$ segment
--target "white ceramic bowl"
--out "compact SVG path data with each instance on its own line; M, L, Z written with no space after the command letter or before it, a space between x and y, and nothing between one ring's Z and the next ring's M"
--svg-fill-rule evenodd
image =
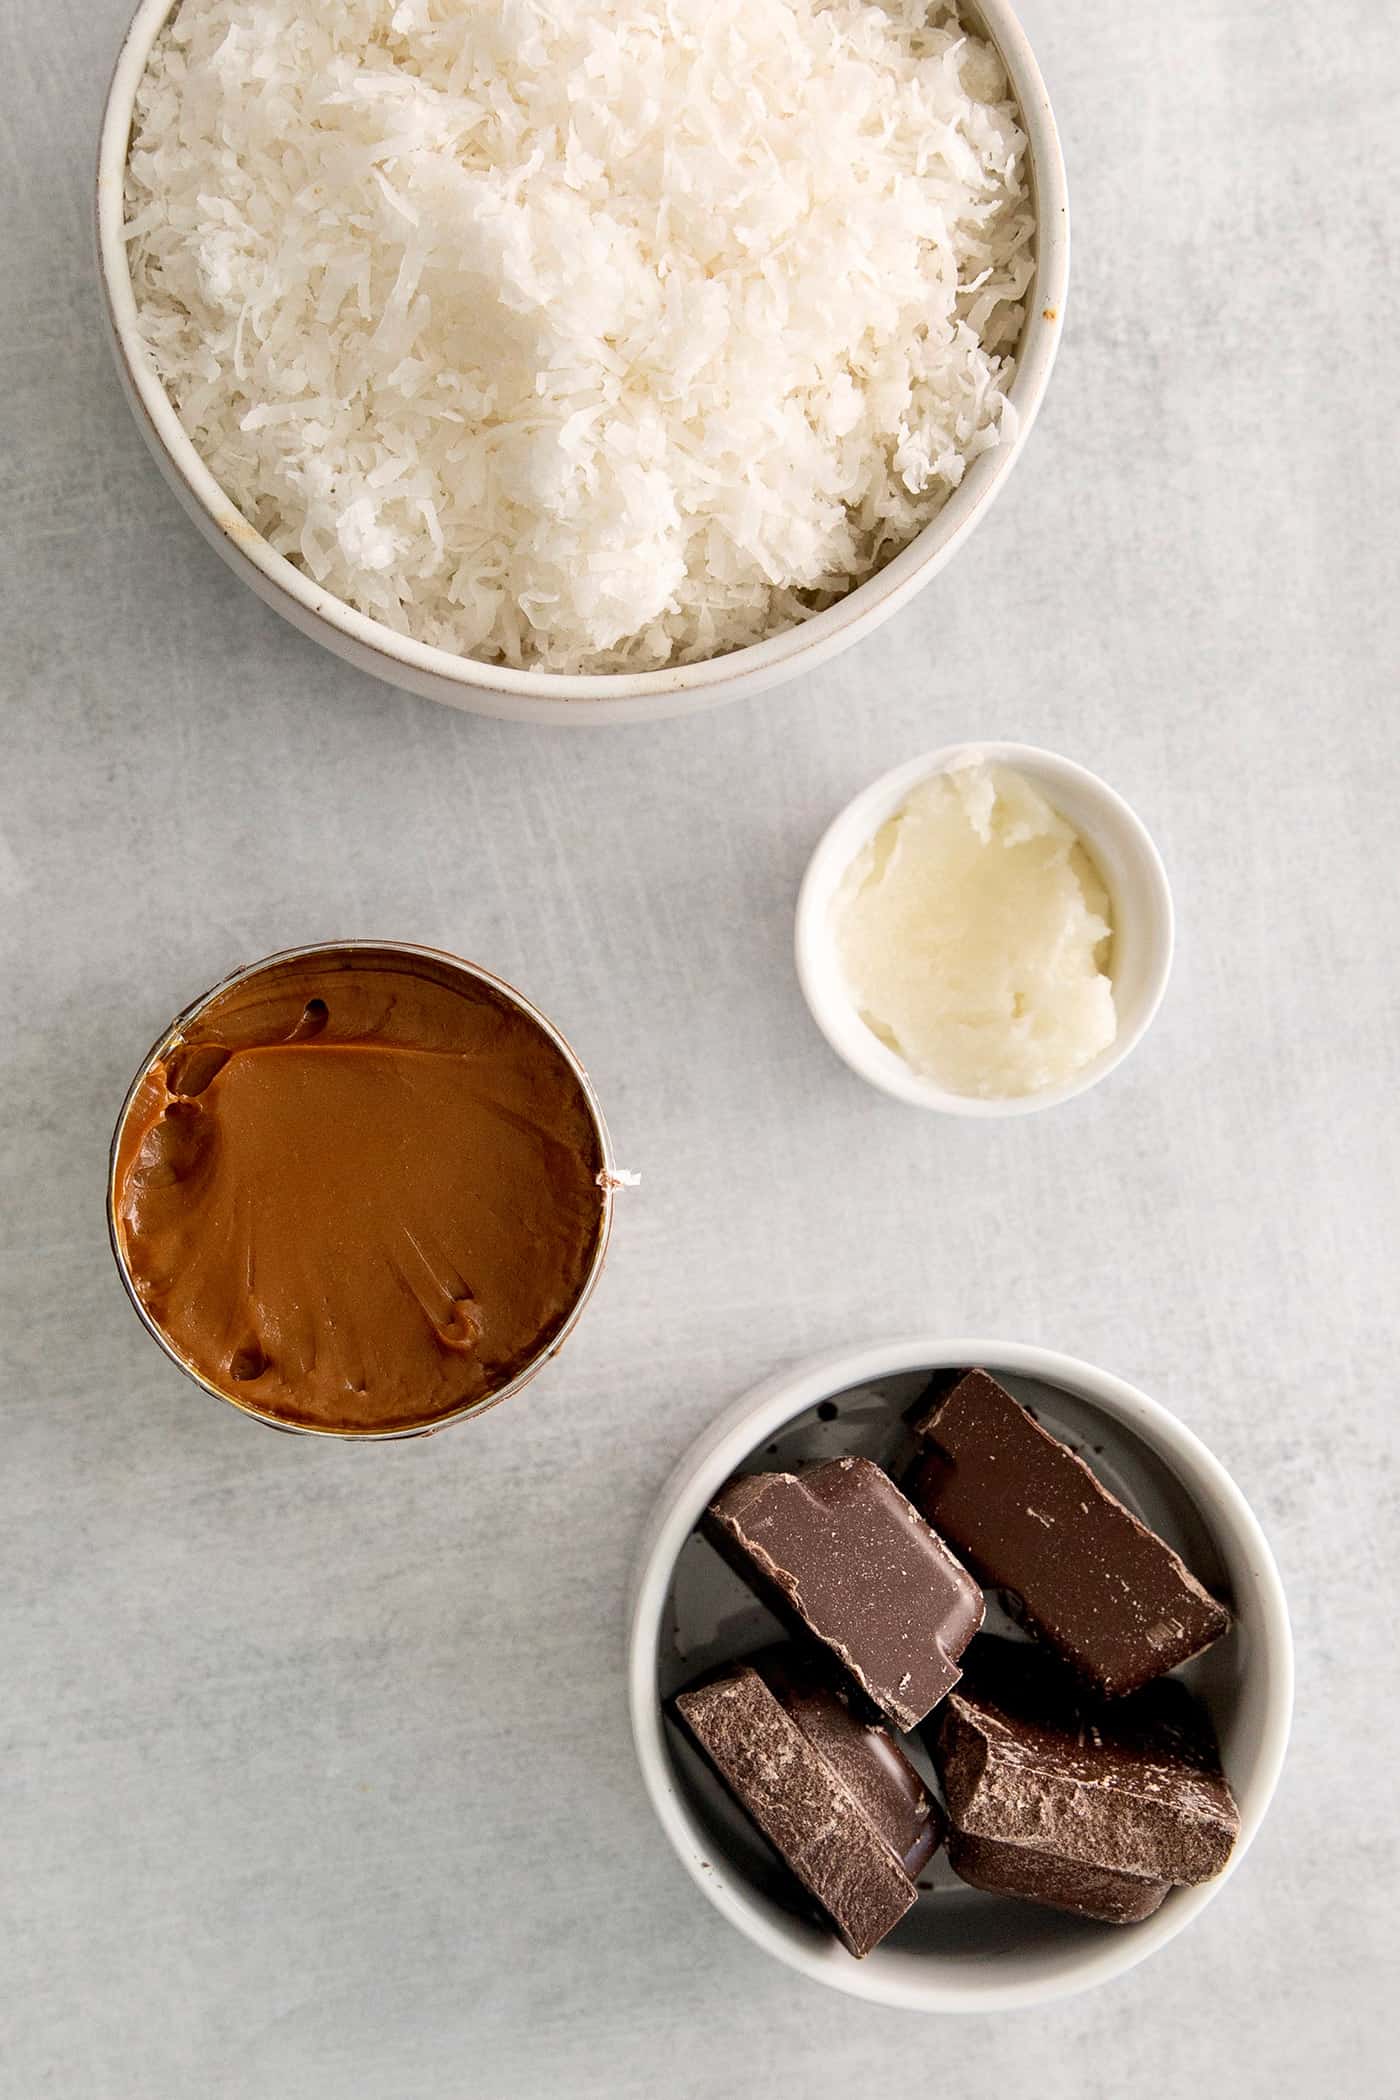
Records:
M1062 154L1046 91L1028 42L1007 0L967 0L965 18L995 42L1027 130L1038 231L1038 270L1027 298L1027 319L1011 394L1020 421L1016 439L980 456L936 519L880 573L829 610L773 638L706 662L653 672L572 677L497 667L408 640L326 592L269 546L226 497L187 437L140 341L123 232L123 183L135 98L150 50L174 0L141 0L118 58L103 119L97 179L97 244L110 331L124 391L157 463L188 515L240 578L298 629L359 668L393 685L476 713L504 718L571 725L650 721L695 712L780 683L825 661L888 619L950 559L997 496L1022 449L1042 400L1063 325L1069 258L1068 202Z
M631 1603L629 1686L632 1728L645 1786L663 1829L690 1875L721 1914L762 1948L816 1982L878 2004L934 2012L991 2012L1068 1996L1125 1972L1187 1927L1237 1869L1268 1808L1283 1762L1292 1707L1292 1646L1284 1595L1269 1548L1245 1499L1224 1468L1185 1426L1159 1405L1107 1373L1042 1348L1000 1342L920 1336L822 1356L768 1381L733 1406L686 1453L659 1497L638 1558ZM1174 1889L1154 1917L1130 1927L1100 1925L967 1889L937 1857L930 1890L888 1939L859 1963L793 1903L786 1877L711 1774L663 1713L663 1701L700 1671L751 1651L774 1637L774 1623L695 1531L701 1512L734 1470L790 1467L854 1451L895 1465L907 1436L901 1417L931 1371L984 1365L1034 1407L1047 1426L1079 1447L1108 1486L1177 1547L1200 1577L1231 1600L1233 1630L1184 1672L1211 1713L1241 1817L1240 1838L1225 1872L1200 1887Z
M816 848L801 885L796 912L795 957L799 981L810 1011L830 1045L853 1070L889 1095L920 1107L973 1117L1024 1115L1067 1101L1096 1084L1125 1059L1145 1033L1165 993L1174 946L1174 919L1170 891L1162 861L1145 827L1125 802L1095 774L1049 752L1011 742L952 745L909 761L876 780L837 815ZM1008 766L1028 777L1082 836L1109 891L1114 913L1113 982L1119 1029L1113 1043L1066 1083L1023 1096L984 1099L950 1092L915 1071L865 1025L849 998L830 932L831 905L843 876L858 853L922 781L973 757Z

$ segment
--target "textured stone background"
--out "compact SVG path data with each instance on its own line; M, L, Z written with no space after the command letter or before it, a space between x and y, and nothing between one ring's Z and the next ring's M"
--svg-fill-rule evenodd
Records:
M791 689L688 724L585 736L497 727L391 693L300 640L234 582L165 493L123 406L99 329L88 230L92 137L127 0L14 0L0 130L2 614L3 1390L0 2084L8 2100L535 2100L698 2100L899 2090L1074 2100L1166 2093L1239 2100L1390 2090L1379 2007L1396 1985L1394 1762L1397 757L1397 25L1373 0L1180 0L1172 8L1026 0L1070 160L1077 246L1066 342L1045 413L1011 491L949 572L860 652ZM1050 2011L952 2025L860 2008L761 1959L697 1896L653 1825L631 1762L621 1685L624 1577L646 1510L678 1452L737 1390L810 1349L919 1326L1041 1340L1114 1368L1178 1410L1233 1468L1272 1535L1296 1615L1300 1671L1296 1742L1272 1819L1232 1886L1184 1938L1118 1985ZM110 1272L100 1199L109 1126L135 1060L171 1012L230 965L283 944L351 933L401 935L466 951L522 983L565 1025L594 1070L624 1162L642 1168L597 1306L547 1382L478 1428L382 1451L285 1440L199 1399L141 1335ZM789 965L790 907L805 858L830 813L878 770L967 734L1045 742L1106 773L1155 828L1174 881L1182 932L1174 986L1151 1039L1110 1085L1065 1111L1004 1126L926 1119L875 1098L830 1057L804 1015Z

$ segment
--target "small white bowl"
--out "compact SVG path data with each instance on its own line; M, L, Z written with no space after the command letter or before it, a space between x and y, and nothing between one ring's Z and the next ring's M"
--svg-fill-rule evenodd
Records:
M942 568L988 510L1020 454L1040 407L1062 332L1069 266L1069 216L1063 157L1046 90L1028 42L1008 0L968 0L964 18L997 46L1029 142L1029 170L1037 221L1037 274L1026 298L1026 321L1010 396L1020 422L1015 438L979 456L936 519L880 572L831 609L757 644L699 663L643 673L577 676L509 669L415 642L349 607L276 552L243 517L211 475L185 431L141 341L124 237L123 186L136 95L151 49L176 0L140 0L118 57L102 123L96 193L98 252L109 331L124 392L155 461L187 514L243 582L299 630L363 671L406 690L485 716L572 726L648 722L700 711L773 686L824 662L882 624Z
M987 2013L1068 1997L1131 1969L1190 1925L1238 1867L1264 1818L1282 1767L1291 1722L1293 1665L1287 1606L1272 1555L1245 1498L1219 1461L1167 1410L1111 1375L1049 1350L1005 1342L919 1336L821 1356L766 1382L734 1405L685 1454L658 1499L637 1562L631 1601L629 1692L632 1729L644 1783L662 1827L687 1871L720 1913L760 1947L811 1979L857 1998L910 2011ZM786 1877L701 1761L664 1717L663 1702L701 1670L753 1651L775 1636L775 1624L694 1530L711 1497L735 1470L792 1467L852 1451L896 1464L906 1409L932 1371L983 1365L1035 1408L1048 1428L1080 1447L1108 1486L1178 1548L1199 1577L1228 1596L1235 1617L1231 1632L1183 1672L1211 1714L1241 1818L1240 1836L1227 1867L1209 1883L1173 1890L1155 1916L1131 1927L1101 1925L965 1888L937 1855L928 1892L888 1938L861 1962L794 1905Z
M796 907L795 954L798 979L811 1014L832 1048L855 1072L888 1094L913 1105L964 1116L999 1117L1029 1114L1071 1099L1092 1087L1123 1061L1143 1036L1160 1005L1170 972L1174 941L1173 907L1165 869L1151 837L1130 807L1101 779L1067 759L1033 747L1003 742L951 745L909 761L878 779L846 805L824 833L805 872ZM1114 918L1112 977L1118 1025L1115 1041L1068 1081L1024 1096L985 1098L953 1093L920 1074L867 1027L850 1000L831 933L831 906L844 874L859 852L923 781L972 759L1005 765L1026 776L1081 835L1109 892Z

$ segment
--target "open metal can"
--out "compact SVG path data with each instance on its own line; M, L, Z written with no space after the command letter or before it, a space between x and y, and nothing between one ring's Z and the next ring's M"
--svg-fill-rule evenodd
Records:
M572 1046L548 1018L512 986L477 965L447 952L407 943L366 941L322 943L275 953L226 976L177 1015L143 1059L122 1104L111 1145L107 1199L109 1233L118 1271L138 1318L162 1351L206 1392L272 1427L298 1433L376 1442L429 1434L454 1422L476 1416L512 1397L559 1351L579 1321L601 1274L608 1248L616 1190L637 1178L615 1167L610 1137L592 1082ZM200 1023L212 1028L215 1016L241 997L258 996L258 978L284 979L302 963L322 982L327 972L365 968L396 970L448 989L460 985L478 1004L485 997L512 1011L544 1040L569 1074L596 1148L597 1221L591 1247L581 1263L573 1295L529 1359L513 1366L501 1383L453 1408L435 1410L423 1420L398 1420L386 1427L292 1419L260 1402L256 1392L236 1390L236 1375L223 1385L192 1360L162 1324L159 1309L148 1302L133 1262L129 1222L123 1212L123 1174L129 1173L141 1108L156 1083L200 1042Z

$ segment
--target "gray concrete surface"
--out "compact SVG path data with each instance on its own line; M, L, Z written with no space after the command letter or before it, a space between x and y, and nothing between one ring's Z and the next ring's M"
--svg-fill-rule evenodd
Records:
M127 0L13 0L0 132L0 478L5 526L0 634L0 1038L4 1067L0 1455L0 2088L9 2100L711 2100L955 2092L969 2100L1259 2100L1393 2091L1388 2003L1396 1987L1394 1725L1397 940L1397 156L1400 43L1393 11L1364 0L1184 0L1172 9L1026 1L1070 158L1077 249L1066 344L1042 422L1004 502L928 595L856 654L791 689L689 724L592 736L498 728L393 694L302 642L234 582L164 492L122 404L99 328L87 229L93 132ZM653 1825L631 1762L620 1679L626 1568L647 1508L679 1450L737 1390L810 1349L918 1325L1044 1341L1116 1369L1180 1411L1234 1469L1273 1537L1296 1616L1300 1670L1295 1746L1271 1822L1231 1887L1182 1940L1110 1990L1041 2013L952 2025L828 1998L753 1952L698 1898ZM133 1062L172 1011L231 964L289 942L358 933L409 936L478 956L546 1004L592 1064L625 1163L641 1168L597 1305L547 1383L480 1425L398 1449L344 1449L269 1435L194 1393L141 1334L110 1271L101 1206L105 1143ZM1106 773L1155 828L1175 881L1182 939L1170 1000L1146 1046L1105 1089L1052 1116L998 1126L925 1119L874 1097L831 1058L804 1015L789 964L790 912L803 861L833 809L876 772L933 743L978 733L1041 741Z

